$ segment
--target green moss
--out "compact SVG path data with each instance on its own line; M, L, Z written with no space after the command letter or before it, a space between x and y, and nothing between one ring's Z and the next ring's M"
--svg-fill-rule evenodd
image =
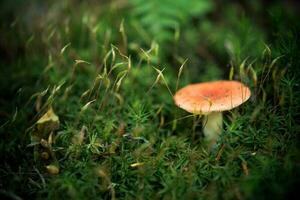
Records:
M284 199L292 196L299 181L299 125L296 120L299 116L299 60L298 15L289 4L272 3L264 5L257 1L251 4L234 2L229 7L217 2L214 6L204 0L202 12L200 3L190 15L186 10L176 9L172 20L184 15L173 35L173 30L164 29L170 25L164 23L162 36L155 28L157 16L138 27L134 24L143 19L133 13L137 6L147 6L138 1L128 4L124 1L84 2L64 1L58 2L46 1L42 3L32 0L25 6L19 4L1 3L0 49L1 55L0 105L0 198L73 199L180 199L246 199L261 198ZM243 82L251 88L252 98L240 107L224 114L224 127L217 143L211 151L205 148L200 118L188 114L174 105L172 97L177 88L193 82L221 79L229 77ZM50 175L46 168L50 161L38 162L34 159L34 145L30 140L35 124L44 114L51 105L59 120L59 130L53 129L53 140L48 151L54 155L59 171L58 175ZM151 30L145 39L142 35L147 28ZM166 14L170 10L159 10ZM156 38L161 38L156 42L151 42ZM178 0L177 5L181 5L182 1ZM169 7L164 5L160 9Z

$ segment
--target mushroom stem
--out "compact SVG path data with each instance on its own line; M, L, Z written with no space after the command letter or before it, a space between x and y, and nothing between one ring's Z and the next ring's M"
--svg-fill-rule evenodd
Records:
M223 121L222 112L211 112L203 117L203 121L202 122L204 135L207 141L214 143L217 139L218 137L221 133L223 125Z

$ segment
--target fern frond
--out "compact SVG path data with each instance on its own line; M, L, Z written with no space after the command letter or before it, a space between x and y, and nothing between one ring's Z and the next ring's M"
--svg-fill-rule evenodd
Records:
M175 30L183 26L189 22L193 17L201 17L212 9L212 2L208 0L147 0L149 1L141 0L128 0L134 8L132 14L136 20L137 19L143 29L148 33L151 38L159 43L170 42L174 37Z

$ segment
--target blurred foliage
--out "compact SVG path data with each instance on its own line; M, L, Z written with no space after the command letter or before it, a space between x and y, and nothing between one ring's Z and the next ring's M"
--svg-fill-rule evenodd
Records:
M133 9L132 13L133 17L132 20L133 26L137 29L140 34L140 37L144 39L148 43L155 39L159 44L164 43L170 41L178 40L179 38L180 31L186 28L191 26L192 18L195 17L199 18L200 17L212 10L213 5L211 1L205 0L192 0L188 1L182 0L155 0L151 1L135 0L128 1L133 5Z

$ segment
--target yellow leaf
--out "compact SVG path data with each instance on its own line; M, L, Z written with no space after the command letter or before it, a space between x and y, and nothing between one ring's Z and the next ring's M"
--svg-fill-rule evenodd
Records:
M142 162L136 162L138 163L134 163L130 165L130 166L134 168L137 167L143 166L145 164Z
M49 174L53 175L57 175L59 173L59 169L58 166L52 164L47 166L46 167L46 168Z
M51 106L46 113L36 122L37 133L41 138L48 139L50 132L57 130L59 127L59 119L57 115L54 112Z

